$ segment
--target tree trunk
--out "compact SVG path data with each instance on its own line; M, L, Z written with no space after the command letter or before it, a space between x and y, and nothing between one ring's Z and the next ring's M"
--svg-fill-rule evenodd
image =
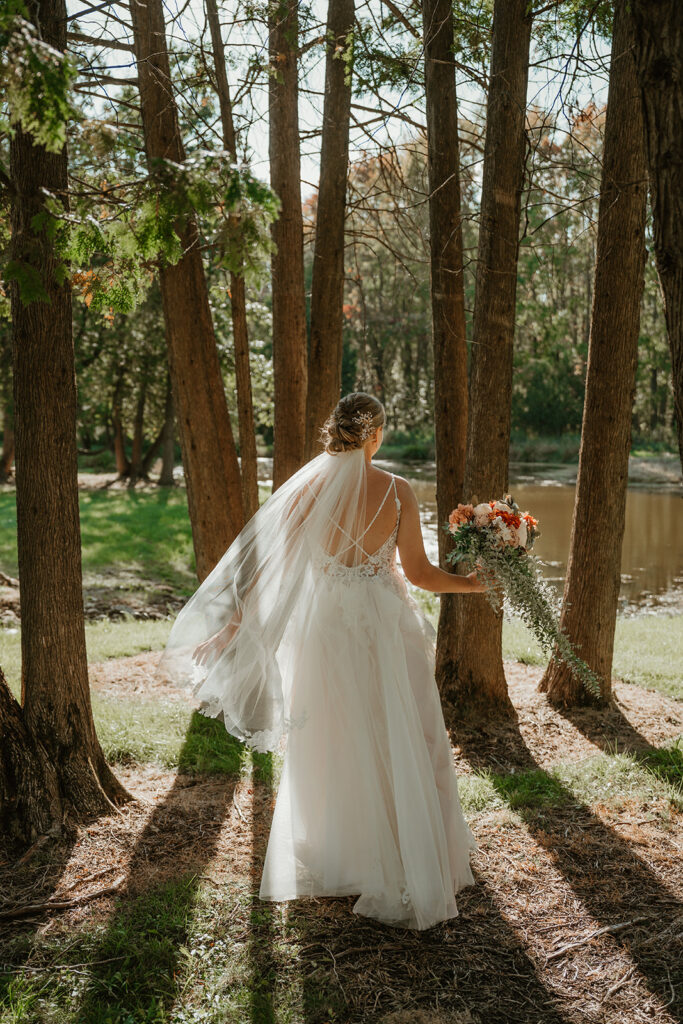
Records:
M298 6L295 0L279 0L269 5L269 150L271 186L281 201L280 215L272 227L272 237L276 247L271 263L274 396L274 441L273 490L278 487L302 466L305 456L307 373L307 355L303 247L303 223L300 186L300 155L298 111Z
M62 800L58 772L41 743L35 739L25 724L22 709L11 694L0 667L0 735L2 739L0 746L0 834L12 845L28 845L38 837L58 828L62 811Z
M2 755L3 790L12 784L11 773L32 773L22 784L26 802L12 812L14 833L28 839L49 820L58 828L63 813L72 810L79 814L101 813L128 796L107 765L95 733L89 693L82 593L76 433L77 408L70 285L58 281L58 265L48 231L33 232L32 221L44 211L45 193L67 197L67 149L56 154L47 152L17 125L10 142L10 171L14 192L11 221L13 258L31 266L40 275L49 301L22 304L15 282L11 286L16 462L17 535L21 609L22 687L21 728L7 692L2 689L2 718L17 752L27 740L26 755ZM41 0L34 12L43 40L62 52L66 44L66 12L64 0ZM43 813L35 805L40 799L47 803ZM38 752L41 745L52 768Z
M144 374L140 386L136 408L128 487L134 488L139 479L145 477L142 454L144 437L144 416L146 400L147 382ZM146 376L146 367L143 372Z
M508 487L514 333L521 196L524 175L526 99L531 26L527 0L495 0L490 79L488 96L469 396L470 405L464 490L465 500L487 500L504 495ZM502 613L494 614L485 595L473 595L458 604L455 650L449 699L457 713L478 716L513 712L502 662Z
M112 405L112 422L114 437L114 450L116 469L120 478L124 478L128 476L130 471L130 464L125 451L125 435L122 422L121 409L121 399L122 379L120 375L115 387Z
M348 165L351 92L351 67L344 58L349 46L355 18L354 0L329 0L328 7L325 92L311 298L311 323L308 374L306 454L308 458L320 453L319 430L339 400L341 388L344 273L344 235Z
M663 295L668 337L671 354L675 411L680 460L683 469L683 5L680 0L634 0L630 5L636 67L642 102L653 220L654 252Z
M190 216L176 226L184 253L178 264L161 267L159 272L173 394L184 466L198 577L203 581L243 526L240 472L225 395L200 248L196 217ZM171 81L162 0L132 0L131 11L139 79L140 99L147 160L153 174L155 160L166 159L181 163L185 157Z
M0 456L0 482L4 482L10 478L14 461L15 448L14 425L14 417L12 399L8 396L4 404L3 415L3 443L2 452Z
M237 398L243 509L245 521L251 518L258 508L258 467L249 352L245 283L243 274L230 273L230 292ZM211 34L224 146L235 162L237 159L236 140L223 42L216 0L205 0L207 15ZM236 235L240 229L240 218L234 215L229 217Z
M640 306L644 280L647 171L642 113L634 60L632 27L626 6L629 0L616 0L605 134L592 316L577 484L561 622L585 661L601 679L602 700L609 700L625 515L632 407L635 393ZM552 658L538 688L554 702L568 706L592 700L562 662Z
M166 394L164 423L162 431L162 468L158 484L164 487L174 487L175 435L175 421L172 392L169 381Z
M464 292L456 85L455 77L453 17L450 0L423 0L422 10L425 57L425 84L427 123L432 324L434 363L434 399L438 524L446 521L449 513L462 498L465 463L468 406L467 383L467 352ZM448 699L455 656L455 622L460 596L444 594L441 599L437 644L436 678L442 697ZM445 533L439 528L438 535L440 557L444 568Z

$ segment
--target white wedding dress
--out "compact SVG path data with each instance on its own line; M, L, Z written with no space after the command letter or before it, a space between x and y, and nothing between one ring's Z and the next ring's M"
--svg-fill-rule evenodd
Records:
M434 678L433 629L410 596L395 559L400 506L393 477L388 493L396 502L396 525L381 547L358 564L348 567L331 555L321 557L316 569L321 578L316 609L300 608L285 632L279 655L294 727L290 730L260 888L260 898L280 901L302 896L359 895L353 911L396 925L422 929L458 915L454 893L473 882L468 853L479 848L461 810L451 750Z
M365 529L366 468L362 449L335 457L323 454L306 465L266 501L178 616L158 671L178 682L191 684L206 715L220 716L228 730L258 750L276 750L286 735L286 749L260 887L261 899L282 901L304 896L357 896L353 911L391 925L423 929L458 915L455 893L474 882L468 856L479 847L462 813L451 749L434 677L434 631L410 595L395 557L401 510L394 477L374 517ZM367 552L362 541L386 502L395 501L395 528L376 551ZM227 623L229 636L206 667L194 662L197 643L213 642Z

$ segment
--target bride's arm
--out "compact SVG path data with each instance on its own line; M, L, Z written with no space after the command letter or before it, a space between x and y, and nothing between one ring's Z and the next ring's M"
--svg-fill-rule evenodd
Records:
M401 505L401 516L397 539L397 543L402 567L407 578L413 585L432 592L441 593L483 593L486 589L485 585L477 578L476 571L464 576L444 571L430 562L425 552L417 500L410 484L404 479L397 477L397 487Z

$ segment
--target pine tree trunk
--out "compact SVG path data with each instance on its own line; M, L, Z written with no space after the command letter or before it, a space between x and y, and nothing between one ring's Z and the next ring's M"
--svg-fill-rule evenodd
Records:
M128 796L107 765L94 730L88 681L82 591L76 433L77 408L70 285L58 282L53 242L45 230L35 234L31 223L44 209L44 193L67 196L67 152L48 153L17 125L10 143L10 172L14 189L12 212L12 258L30 265L40 274L49 302L21 303L16 284L11 285L16 461L17 534L21 608L22 708L20 717L2 683L2 713L14 753L3 752L1 790L7 793L18 775L22 775L22 803L9 811L15 834L27 838L50 822L59 828L62 813L95 814L110 810L113 802ZM66 44L66 10L63 0L41 0L34 12L44 40L62 52Z
M134 488L139 479L145 477L143 465L144 419L146 401L147 383L146 377L144 375L140 385L136 409L128 486ZM142 373L147 373L145 368Z
M425 82L428 154L432 327L434 362L434 398L437 498L438 524L445 522L451 509L462 499L465 464L468 405L467 382L467 351L464 292L456 86L455 77L453 20L450 0L423 0L422 10L425 57ZM437 644L436 679L443 700L447 703L451 685L452 668L455 657L455 625L459 596L446 594L441 596ZM440 556L444 569L445 535L440 528L438 534Z
M308 458L320 453L319 430L339 400L341 387L343 332L344 255L344 235L348 165L351 92L351 66L344 58L349 49L355 14L353 0L328 0L326 71L320 168L311 295L311 320L308 376L306 453Z
M508 487L513 355L519 226L525 150L525 119L531 22L527 14L527 0L496 0L494 11L490 80L488 96L469 397L470 401L464 493L465 501L486 500L503 495ZM474 595L458 603L454 660L448 699L460 715L483 716L514 712L508 693L502 658L502 614L494 614L485 595Z
M4 403L3 416L3 443L2 452L0 455L0 482L4 482L11 477L12 469L14 463L15 445L13 404L9 396Z
M130 470L130 464L125 451L125 435L122 422L121 407L121 399L122 379L119 375L115 388L112 405L112 423L114 438L114 452L116 468L118 474L121 479L128 477Z
M202 581L215 565L243 525L240 472L225 395L200 248L196 217L190 216L176 226L184 253L177 265L161 267L159 274L173 393L184 466L198 577ZM161 158L183 163L185 157L172 85L161 0L132 0L131 11L138 70L141 108L147 159L153 174L154 161Z
M10 692L0 666L0 735L2 739L0 746L0 835L11 845L25 846L35 841L37 837L58 829L62 812L62 798L57 770L40 742L36 740L26 726L22 709Z
M629 0L616 1L605 133L592 316L577 484L561 622L584 659L600 678L603 702L609 700L625 516L632 408L635 392L641 298L644 284L647 171L642 113L634 62L632 28L626 6ZM568 707L592 700L562 662L552 658L538 688L554 702Z
M166 393L164 423L162 430L162 468L158 483L162 487L174 487L175 437L175 421L172 392L169 380Z
M230 294L237 398L243 509L246 522L258 510L258 466L250 366L245 283L243 275L230 273ZM224 146L235 162L237 158L236 141L224 49L216 0L205 0L207 16L211 34ZM238 216L232 216L230 220L235 234L239 233L240 221Z
M679 0L634 0L630 5L636 66L642 102L653 219L654 252L662 290L672 366L674 401L680 460L683 469L683 3Z
M307 356L303 248L303 223L300 186L300 149L298 115L298 6L295 0L277 0L269 6L269 140L271 187L281 201L280 215L272 227L272 237L276 247L271 263L274 396L274 440L273 489L277 488L302 466L305 458L307 373Z

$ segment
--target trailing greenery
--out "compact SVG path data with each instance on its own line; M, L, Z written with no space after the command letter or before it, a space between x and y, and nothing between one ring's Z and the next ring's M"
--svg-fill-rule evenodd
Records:
M535 520L528 513L522 514L510 494L503 499L479 504L474 497L471 505L458 505L458 510L451 513L451 518L458 516L458 521L443 525L453 544L445 557L450 564L464 562L476 567L486 587L485 596L495 612L512 609L519 615L546 655L552 654L564 661L588 692L599 698L601 693L600 680L577 653L571 639L560 621L561 603L543 573L541 560L529 552L537 533ZM520 529L524 532L520 540L516 535Z

